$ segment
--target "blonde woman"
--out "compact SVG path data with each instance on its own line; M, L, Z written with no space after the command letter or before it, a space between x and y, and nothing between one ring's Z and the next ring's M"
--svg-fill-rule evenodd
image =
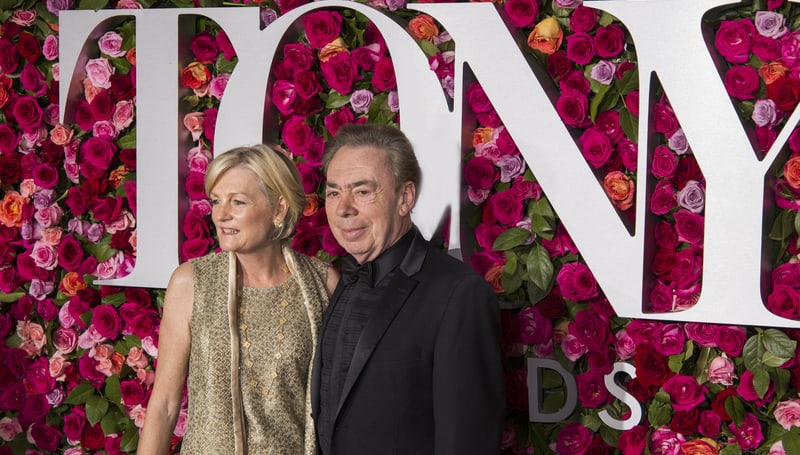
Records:
M215 453L308 455L316 453L316 440L310 412L309 389L310 372L321 316L339 276L326 264L293 251L286 242L305 206L305 195L294 163L276 148L258 145L233 149L216 157L209 166L205 184L212 206L212 215L222 252L187 261L174 271L167 288L159 337L159 352L155 381L137 454L167 454L179 412L185 380L188 388L188 425L181 451L184 455Z

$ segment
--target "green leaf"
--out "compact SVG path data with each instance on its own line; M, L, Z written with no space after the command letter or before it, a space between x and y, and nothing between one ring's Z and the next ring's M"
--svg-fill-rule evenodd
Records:
M544 399L542 401L542 411L545 413L553 413L563 408L565 401L564 393L562 389L558 389L544 395Z
M623 130L626 136L634 143L638 143L638 119L627 109L620 109L620 123Z
M170 0L170 2L179 8L189 8L194 6L192 5L194 5L192 0Z
M612 15L606 11L602 11L602 13L598 21L598 24L605 27L609 25L616 20L615 16Z
M776 329L767 329L763 331L762 338L764 346L766 350L778 357L792 358L794 355L797 343L795 340L791 340L784 332Z
M106 304L110 304L116 307L118 307L123 303L127 301L124 293L122 292L112 294L108 295L102 298L102 303Z
M561 375L555 371L547 368L541 370L541 387L545 390L556 389L564 387L564 381Z
M104 8L108 4L108 0L80 0L79 4L78 9L84 10L88 10L90 9L96 11Z
M419 43L420 47L423 51L427 57L431 57L437 55L440 51L438 47L431 42L425 40L421 40L417 43Z
M541 199L528 203L528 211L527 213L529 218L533 218L534 216L538 215L547 219L554 220L556 217L551 205L546 198L539 198Z
M117 141L118 146L123 149L132 149L136 147L136 127L133 127L124 135L120 137Z
M83 244L85 250L90 254L96 258L98 262L104 262L113 256L118 251L110 246L111 240L111 235L106 235L97 243L88 242Z
M138 434L138 430L135 426L131 424L125 431L121 439L120 444L120 450L127 452L132 452L136 450L138 443L139 436Z
M22 296L26 295L26 293L21 291L17 292L14 292L6 294L7 293L0 293L0 302L5 303L15 302L19 300Z
M669 360L668 363L671 370L676 373L680 371L683 366L684 360L684 353L669 356Z
M116 404L121 404L121 400L120 379L118 375L112 375L106 379L105 383L104 392L107 399L112 402Z
M340 95L336 90L331 90L328 94L326 102L326 108L331 109L336 109L345 105L349 103L350 97L349 95Z
M763 399L768 389L770 382L769 376L768 372L764 369L759 369L754 371L753 372L753 386L756 392L761 399Z
M80 383L72 390L65 400L65 404L75 405L82 404L86 403L89 398L95 395L95 388L91 385L87 383Z
M122 419L127 419L119 410L118 408L111 408L108 413L104 416L100 422L103 431L106 435L119 433L121 431L121 427L120 423L125 420Z
M741 400L735 396L730 396L726 398L724 403L724 407L729 416L731 417L736 425L740 425L743 423L745 411L744 406Z
M19 8L17 8L20 4L21 3L17 0L0 0L0 10L6 12L6 11L10 12Z
M543 247L539 245L534 245L529 252L526 265L528 274L532 283L536 285L539 289L545 290L549 288L554 276L554 266L550 258L548 251Z
M780 357L776 356L768 351L763 354L762 361L765 367L778 367L782 365L791 359L791 357Z
M530 225L530 230L540 236L551 240L554 234L554 230L550 223L544 216L537 214L533 214L530 219L531 227Z
M616 81L615 84L616 89L624 96L631 92L631 91L638 90L639 86L639 79L638 68L634 67L634 68L626 72L621 79Z
M647 413L648 420L650 421L651 427L656 428L668 424L671 420L673 413L671 405L654 399L649 405Z
M593 432L597 432L603 425L602 421L597 415L591 414L586 414L581 417L580 423L585 427L589 429Z
M238 61L235 57L230 61L226 59L224 53L220 53L217 59L215 66L218 74L225 73L232 73Z
M800 432L796 431L798 429L793 428L794 431L790 431L785 434L781 439L783 444L784 450L787 454L795 454L800 453Z
M795 225L797 225L796 219L800 216L800 212L797 213L786 210L787 211L780 211L774 222L768 237L772 240L778 241L785 240L795 232Z
M121 48L126 49L130 49L135 47L135 35L136 21L125 21L117 29L123 39L122 41Z
M590 101L590 115L592 122L594 122L598 113L600 112L600 105L603 103L604 99L609 92L611 86L603 85L598 91Z
M520 267L516 267L513 273L505 273L505 269L501 277L501 283L506 294L510 294L514 292L520 288L522 284L523 273Z
M497 251L505 251L520 245L530 237L531 233L529 230L521 228L510 228L498 236L493 243L492 250Z
M93 425L101 421L108 411L109 403L105 398L97 395L92 395L86 402L86 416L89 423Z
M720 450L718 455L739 455L743 452L738 444L729 444L725 446ZM788 452L786 453L790 453L792 452Z
M525 281L528 299L531 304L535 304L545 298L549 293L549 288L544 290L537 287L534 283L530 281Z
M750 371L754 371L763 368L762 358L765 350L760 341L760 334L756 334L749 338L745 343L743 347L743 356L746 369Z

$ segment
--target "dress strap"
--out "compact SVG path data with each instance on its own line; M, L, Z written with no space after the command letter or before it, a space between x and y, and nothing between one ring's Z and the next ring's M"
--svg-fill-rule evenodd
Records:
M238 323L239 295L239 279L237 271L237 259L233 251L229 252L227 297L231 342L231 382L234 440L235 455L246 455L246 439L240 377L240 344Z

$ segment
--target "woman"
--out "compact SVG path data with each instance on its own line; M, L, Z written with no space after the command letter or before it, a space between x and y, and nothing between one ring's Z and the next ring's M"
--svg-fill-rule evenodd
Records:
M137 454L167 454L181 405L183 386L188 374L188 425L181 452L185 455L213 453L258 454L313 454L316 450L309 400L310 370L322 312L339 277L327 264L293 251L286 242L305 206L305 197L295 165L283 153L262 145L236 148L215 158L207 170L205 186L212 205L212 217L222 252L209 254L180 265L173 273L166 292L160 332L157 371Z

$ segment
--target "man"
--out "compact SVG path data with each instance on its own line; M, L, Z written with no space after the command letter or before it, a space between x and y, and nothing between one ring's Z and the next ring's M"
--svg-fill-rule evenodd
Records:
M421 173L411 145L401 130L386 125L346 125L328 143L322 164L326 175L326 211L333 234L350 255L345 260L342 277L323 320L312 378L312 406L322 455L423 454L497 454L505 406L500 348L499 313L495 296L486 282L466 265L429 244L410 221Z

